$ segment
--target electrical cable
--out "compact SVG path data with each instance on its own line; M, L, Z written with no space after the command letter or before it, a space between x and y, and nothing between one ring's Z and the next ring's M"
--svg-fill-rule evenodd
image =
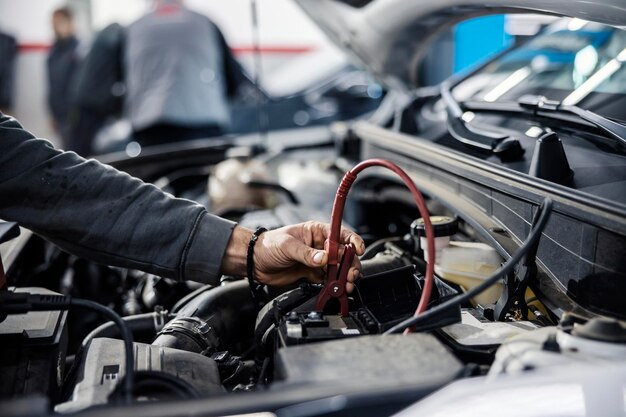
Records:
M430 217L424 198L411 179L400 167L389 161L381 159L369 159L358 164L345 174L338 188L333 205L331 217L331 229L327 244L329 270L337 268L339 255L339 241L344 208L347 196L352 185L360 172L367 168L377 166L387 168L398 175L409 189L417 205L420 215L424 220L428 251L425 282L415 316L422 314L426 309L430 300L434 282L435 247L434 238L434 232ZM407 327L406 332L411 333L411 329Z
M131 403L133 398L134 368L134 359L133 336L128 326L118 314L111 309L98 303L88 300L73 298L69 300L71 305L93 310L104 316L106 316L118 326L124 343L125 353L125 373L123 383L123 392L126 402Z
M490 287L498 282L501 277L512 272L517 263L536 245L551 215L553 204L551 198L545 198L541 204L537 213L533 221L533 224L528 236L520 248L501 268L486 279L479 285L470 290L443 303L418 316L407 319L387 330L384 334L389 334L398 333L410 327L414 328L418 325L434 317L451 308L456 308L469 301Z
M170 314L165 310L126 316L121 318L128 326L134 338L143 334L151 334L152 337L158 333L165 324L176 317L174 314ZM119 338L119 329L114 322L109 321L99 326L93 330L85 337L81 343L82 348L87 346L93 339L102 337L115 338Z
M5 291L0 292L0 318L10 314L23 314L34 311L66 310L73 306L89 309L95 311L113 321L119 328L124 342L126 371L123 379L121 388L124 398L127 403L131 403L133 398L134 368L134 361L133 338L130 329L120 316L110 308L89 300L81 299L63 295L35 294L19 292Z
M401 238L395 237L386 238L380 239L370 244L366 249L363 255L360 256L361 261L366 260L373 258L376 254L380 252L380 249L385 247L386 243L401 240Z

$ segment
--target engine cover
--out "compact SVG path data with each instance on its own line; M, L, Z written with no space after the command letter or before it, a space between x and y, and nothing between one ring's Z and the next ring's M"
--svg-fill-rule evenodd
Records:
M372 384L384 388L412 385L424 385L431 384L437 387L454 379L461 373L463 367L461 363L443 344L430 334L409 334L411 335L367 336L331 341L320 344L308 344L283 348L278 351L275 360L275 381L281 380L289 384L314 383L327 383L365 386Z
M98 404L106 404L110 395L124 375L124 346L121 340L105 338L96 338L90 343L82 357L78 373L83 378L75 386L71 400L55 407L55 411L63 413L74 412ZM216 362L205 356L191 352L140 343L134 343L135 353L135 370L145 370L162 371L185 380L195 388L203 395L210 395L223 391Z

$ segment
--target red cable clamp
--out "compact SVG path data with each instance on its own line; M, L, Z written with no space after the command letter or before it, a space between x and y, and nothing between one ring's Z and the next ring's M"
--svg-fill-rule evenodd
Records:
M327 283L317 299L316 310L322 312L331 298L339 299L341 316L345 316L349 313L346 287L347 275L355 255L355 248L351 245L345 245L343 258L339 261L340 238L341 226L346 199L352 185L361 171L369 167L376 166L384 167L396 173L410 190L419 210L421 216L424 220L428 251L425 281L419 304L415 313L416 316L426 310L431 296L434 280L435 249L434 238L434 233L430 217L424 198L411 179L400 167L388 161L381 159L370 159L360 163L345 174L338 188L333 205L331 217L331 231L325 246L328 253L327 278Z
M345 246L343 257L339 265L328 266L328 281L319 295L316 304L316 310L322 312L329 301L334 298L338 300L340 307L340 314L347 317L349 310L346 287L349 269L352 264L356 252L352 243Z

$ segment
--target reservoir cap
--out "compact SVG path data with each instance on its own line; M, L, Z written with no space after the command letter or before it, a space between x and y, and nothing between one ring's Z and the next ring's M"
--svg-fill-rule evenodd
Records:
M431 216L430 218L434 231L434 237L439 237L452 236L458 232L458 221L456 218L445 216ZM426 237L424 222L423 218L419 218L412 223L410 227L412 236L417 237Z

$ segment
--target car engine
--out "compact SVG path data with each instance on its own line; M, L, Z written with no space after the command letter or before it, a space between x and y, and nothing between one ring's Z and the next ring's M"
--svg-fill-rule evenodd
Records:
M289 288L265 288L253 292L245 278L223 276L218 286L177 282L139 272L100 265L66 254L53 245L23 230L19 254L7 272L12 292L43 296L72 295L107 305L121 316L133 335L134 369L133 401L169 405L171 400L211 400L215 408L203 408L196 415L278 410L333 397L335 401L318 402L309 414L301 410L288 415L332 415L341 411L356 415L390 415L455 381L477 378L490 380L559 367L590 364L610 366L626 359L626 328L617 320L557 309L535 294L519 269L500 278L494 285L452 308L446 308L405 335L389 333L416 313L426 282L428 251L425 222L413 205L410 194L396 180L376 170L356 182L346 204L344 221L366 239L367 248L362 258L362 275L349 299L349 314L342 314L339 304L331 300L321 312L315 303L324 286L303 281ZM7 315L0 323L0 395L6 415L63 414L122 404L121 383L127 371L124 342L118 326L87 310L54 309ZM176 196L192 199L246 227L276 227L312 219L328 221L329 207L347 163L334 159L334 149L293 150L278 155L231 158L216 166L173 171L153 182ZM483 238L476 224L457 215L453 209L427 197L435 245L434 281L427 308L432 311L479 286L506 263L502 248ZM537 268L531 252L520 265L526 268ZM39 398L25 405L19 401L26 398ZM163 408L168 415L177 415L175 409Z

